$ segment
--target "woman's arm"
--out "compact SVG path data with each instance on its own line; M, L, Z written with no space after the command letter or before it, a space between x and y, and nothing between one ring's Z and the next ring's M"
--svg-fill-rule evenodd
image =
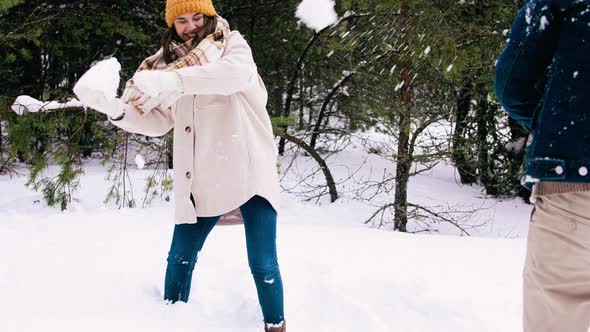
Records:
M257 77L257 69L253 59L251 49L240 33L236 31L232 31L227 38L226 48L224 53L218 61L201 66L191 66L175 70L181 82L183 94L230 95L240 92L247 88Z
M164 135L173 128L174 124L171 108L163 109L159 107L155 108L149 112L145 113L128 104L124 104L125 112L121 119L109 119L114 125L126 131L153 137L158 137Z
M133 78L134 83L141 92L149 96L154 97L173 91L183 95L232 95L244 90L257 79L257 69L253 59L251 49L239 32L233 30L227 38L224 53L218 61L200 66L196 65L174 70L146 70L136 73Z

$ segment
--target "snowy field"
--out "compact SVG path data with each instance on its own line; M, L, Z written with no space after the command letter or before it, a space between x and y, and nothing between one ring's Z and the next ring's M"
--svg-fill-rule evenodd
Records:
M279 260L284 280L286 316L290 332L342 332L521 331L521 280L529 206L516 199L499 201L484 198L480 188L457 185L453 168L441 165L431 171L413 178L410 184L410 200L423 204L457 204L481 207L474 222L486 221L485 226L472 229L470 237L457 235L457 230L442 224L434 226L435 233L400 234L385 228L377 229L363 223L376 209L346 196L333 204L305 202L292 194L283 193L278 232ZM45 206L39 194L24 187L25 177L0 176L0 290L0 331L23 332L52 331L68 332L91 331L196 331L203 332L226 331L263 332L261 315L253 282L247 264L244 234L242 225L216 227L208 239L197 266L190 302L167 305L161 300L167 252L172 233L172 202L157 202L147 209L116 209L102 204L107 188L104 167L87 166L76 201L64 212ZM331 163L338 178L360 161L360 151L353 150L340 153ZM133 170L137 193L149 170ZM296 163L298 171L313 164L302 156ZM371 167L380 168L380 160L370 160Z

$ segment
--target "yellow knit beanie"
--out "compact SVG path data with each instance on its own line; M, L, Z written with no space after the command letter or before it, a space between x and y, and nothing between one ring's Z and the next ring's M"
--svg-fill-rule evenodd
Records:
M172 26L175 19L179 16L187 13L194 12L202 14L208 16L215 16L216 12L212 2L212 0L167 0L166 5L166 20L168 27Z

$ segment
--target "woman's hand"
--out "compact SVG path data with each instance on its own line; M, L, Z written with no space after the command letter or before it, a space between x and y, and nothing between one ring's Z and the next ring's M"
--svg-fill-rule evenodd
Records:
M161 93L156 97L149 97L144 104L143 103L140 107L144 113L149 112L155 108L158 107L165 109L173 105L177 100L179 96L180 98L180 93L175 91L170 91Z
M145 94L151 97L159 97L159 95L167 95L172 92L177 93L178 95L182 94L183 89L181 80L177 73L173 71L149 70L144 70L135 74L132 79L136 87Z

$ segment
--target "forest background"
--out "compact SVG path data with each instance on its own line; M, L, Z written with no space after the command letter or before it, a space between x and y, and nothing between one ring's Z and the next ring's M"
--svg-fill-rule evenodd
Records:
M242 33L251 46L257 66L269 92L268 111L272 117L279 153L305 156L317 165L313 173L302 175L298 184L284 189L311 201L334 202L352 185L355 198L372 203L376 211L367 222L405 232L409 220L440 220L461 228L461 220L471 214L449 207L436 209L408 201L408 186L413 175L425 173L442 163L455 168L457 182L480 188L484 195L498 198L520 196L527 200L528 192L520 186L527 131L502 111L492 91L495 63L508 37L511 23L524 0L336 0L335 9L339 19L332 25L315 31L301 23L295 15L300 0L214 0L218 12ZM96 62L109 57L116 57L122 65L122 83L131 76L144 58L156 52L164 26L164 0L130 1L47 1L0 0L0 174L28 176L27 186L40 191L48 204L64 210L75 200L80 178L90 160L99 160L107 169L111 187L104 203L125 207L147 206L154 198L171 199L172 134L157 139L128 134L112 126L102 114L77 107L18 115L11 109L17 97L27 95L42 101L67 101L74 97L72 89L78 78ZM381 170L378 181L357 177L353 167L346 177L334 177L330 163L352 145L357 145L394 166L391 170ZM134 165L133 155L140 155L151 172L142 193L133 192L128 172ZM289 170L284 166L277 169L281 174ZM46 173L48 167L54 167L57 171Z

